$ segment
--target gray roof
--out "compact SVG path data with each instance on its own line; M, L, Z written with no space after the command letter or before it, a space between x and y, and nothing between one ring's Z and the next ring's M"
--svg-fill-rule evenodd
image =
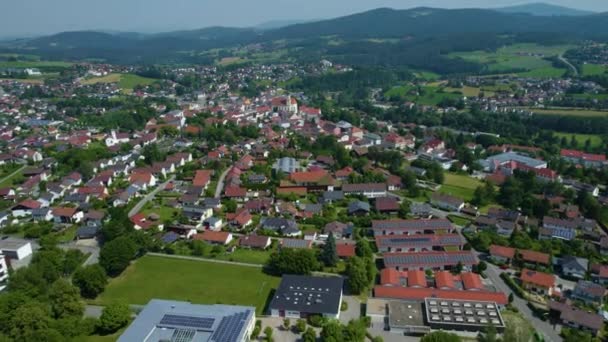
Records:
M269 306L270 310L298 311L303 313L316 314L329 314L336 315L339 311L343 285L343 277L321 277L294 275L284 275L279 286L274 295Z
M440 235L432 234L419 234L415 235L388 235L375 237L378 247L398 247L407 248L422 247L445 246L460 246L464 245L464 239L458 234L444 234Z
M297 227L296 221L283 218L275 217L270 217L263 220L262 225L263 229L266 229L278 231L283 231L286 229L295 227L296 229Z
M451 230L453 227L450 221L446 219L433 219L429 220L378 220L372 221L372 230L395 229L401 229L424 230L438 230L447 229Z
M86 239L87 238L92 238L96 236L100 229L100 227L98 226L82 226L78 229L76 234L78 238Z
M296 171L300 168L299 162L295 159L290 157L284 157L278 160L277 160L273 166L274 170L280 170L285 173L292 173Z
M477 260L474 254L469 251L460 251L456 252L430 252L408 253L384 253L384 262L386 267L393 267L397 266L410 267L425 267L432 268L444 266L451 266L456 265L460 262L465 265L470 265L477 264Z
M312 243L308 240L298 239L283 239L281 245L282 247L287 248L302 249L306 249L310 248L311 244Z
M497 162L501 164L506 162L513 161L526 165L533 168L539 168L544 165L546 165L546 161L541 160L532 158L513 152L508 152L500 154L489 157L483 161L482 166L490 166Z
M324 191L322 198L324 202L333 201L338 201L344 199L344 193L341 191L326 191L325 193Z
M255 318L255 307L220 305L198 305L184 302L153 299L145 307L125 332L119 337L118 342L144 341L149 342L174 341L197 342L213 342L218 341L235 342L245 340L248 326Z
M348 213L354 213L360 211L370 212L370 207L369 203L360 201L354 201L356 202L351 202L348 207Z
M575 269L582 272L586 272L588 270L588 266L589 262L588 259L571 256L565 256L559 260L559 263L562 268L566 268Z

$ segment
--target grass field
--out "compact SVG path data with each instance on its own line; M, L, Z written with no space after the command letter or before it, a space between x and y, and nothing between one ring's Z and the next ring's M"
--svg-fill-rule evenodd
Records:
M531 324L519 313L514 312L509 310L503 310L501 314L506 325L510 326L515 327L519 333L518 335L521 336L523 341L532 340L535 330Z
M592 147L600 147L603 143L602 139L600 135L586 134L578 134L558 132L554 132L554 135L560 137L560 138L565 137L570 141L573 135L575 137L578 143L579 148L583 148L587 139L589 139Z
M581 69L581 74L584 76L599 75L603 74L608 73L608 66L604 65L592 64L584 64Z
M24 79L6 78L0 78L0 81L4 80L22 82L20 83L35 84L43 84L45 80L41 79Z
M271 290L277 288L280 278L268 276L259 268L233 265L221 264L205 261L181 260L155 256L144 256L135 262L120 276L112 280L103 294L94 301L97 304L105 304L115 301L133 304L146 304L151 298L158 298L189 301L194 303L213 304L217 303L230 304L250 305L256 307L258 314L262 313Z
M470 61L486 65L489 71L499 73L508 72L515 69L525 69L528 71L519 73L520 76L541 78L548 77L559 77L566 73L566 69L557 68L553 67L551 62L544 59L546 57L556 56L573 47L569 45L544 46L536 44L515 44L498 49L496 52L479 51L450 53L448 56L455 58L461 58Z
M57 61L0 61L0 68L66 68L72 65L72 63Z
M552 115L569 116L592 117L604 117L608 116L608 111L602 111L582 109L570 109L560 108L558 109L530 109L533 113L541 115Z
M271 251L266 251L250 249L242 248L237 248L234 252L221 255L216 257L216 259L238 262L254 264L262 265L266 263L270 257Z
M470 201L473 197L474 192L477 187L481 185L480 181L474 178L463 175L459 175L451 173L445 173L445 178L444 182L439 191L439 192L461 198L466 201Z
M396 86L390 89L384 94L386 98L397 97L404 101L409 101L424 105L436 105L444 99L447 98L456 99L460 99L462 95L444 90L442 87L431 85L423 86L419 89L416 87L409 85L404 85L400 86Z
M82 84L89 85L101 83L118 83L119 87L125 90L132 90L135 86L140 85L147 86L157 81L151 78L142 77L137 75L131 74L123 74L113 73L108 75L100 77L96 77L88 79L83 81Z

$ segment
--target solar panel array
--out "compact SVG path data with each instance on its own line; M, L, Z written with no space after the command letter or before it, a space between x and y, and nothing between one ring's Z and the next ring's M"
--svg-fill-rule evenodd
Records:
M223 317L213 335L211 340L217 342L234 342L238 341L239 335L243 329L244 324L245 324L250 313L249 311L243 311L230 316Z
M446 219L434 219L430 220L392 220L372 221L372 229L447 229L451 230L453 227L450 221Z
M205 330L211 330L215 321L215 318L200 317L188 316L165 314L160 322L159 326L184 327L188 327Z
M193 341L196 331L191 329L175 329L171 338L171 342L189 342Z
M425 298L425 305L427 312L427 317L430 324L446 324L486 326L489 324L499 327L505 326L496 304L492 302L483 302L461 301L445 299Z
M404 236L397 236L393 237L389 236L384 236L379 238L380 244L382 246L453 246L458 246L463 244L462 238L458 235L429 235L420 237L414 236L410 237Z
M472 264L476 263L475 256L469 252L459 252L455 253L441 252L420 252L422 253L402 254L385 254L384 257L385 264L390 265L455 265L461 262L464 264Z

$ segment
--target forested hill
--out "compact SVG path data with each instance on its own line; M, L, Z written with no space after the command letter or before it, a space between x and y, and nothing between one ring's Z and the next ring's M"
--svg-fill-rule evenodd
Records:
M551 39L608 39L608 14L597 14L585 16L536 16L519 13L503 13L495 10L473 9L459 9L453 10L426 8L403 10L382 8L334 19L293 25L272 30L260 30L253 28L238 28L214 27L197 30L171 32L155 34L116 34L86 31L82 32L68 32L44 37L0 43L0 52L10 52L36 54L48 59L72 59L99 58L115 63L213 63L213 58L200 53L212 49L261 44L269 46L281 40L289 47L305 48L304 57L315 58L324 55L341 54L350 63L368 63L378 56L378 64L410 63L401 59L400 55L411 53L412 49L434 50L436 55L430 58L436 60L438 54L461 49L493 49L495 44L509 43L508 41L490 42L498 38L519 41L535 41ZM332 37L342 41L339 45L328 46L323 40ZM387 52L400 57L388 61ZM428 56L419 56L418 61L423 62Z
M508 13L524 13L532 15L541 16L582 16L595 14L594 12L581 10L560 6L544 3L532 3L528 4L518 5L506 7L495 9L498 11Z

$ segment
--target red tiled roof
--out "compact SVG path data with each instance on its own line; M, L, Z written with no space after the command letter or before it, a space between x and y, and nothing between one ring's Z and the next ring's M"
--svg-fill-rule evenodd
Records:
M463 273L462 272L461 277L463 284L464 289L469 290L480 290L484 289L484 287L481 278L478 274L470 272L466 272L468 273Z
M555 277L554 275L527 269L523 269L521 273L521 281L524 283L528 283L544 287L545 288L550 288L554 286L555 282Z
M193 180L193 186L198 186L202 187L206 186L209 182L211 177L212 170L197 170L195 174L195 176Z
M606 157L605 155L593 154L589 154L582 151L564 149L562 149L560 153L561 157L578 158L588 161L597 161L601 162L606 161Z
M544 264L549 264L550 256L549 254L528 250L518 250L519 253L524 261L539 263Z
M38 202L32 199L27 199L22 201L17 205L22 206L31 209L36 209L40 208L41 204Z
M226 197L244 197L246 196L247 190L244 188L233 186L228 186L230 187L226 187L224 192Z
M338 257L351 257L355 256L355 245L353 244L337 244L336 246L336 250Z
M303 196L307 194L307 188L305 187L287 187L285 188L277 188L276 190L277 194L286 195L293 194L301 196Z
M425 287L427 286L426 275L424 271L420 270L412 270L407 272L408 283L407 281L408 288L409 287Z
M490 248L490 255L495 256L511 259L515 256L515 249L513 248L495 245L491 245Z
M438 289L443 289L448 288L452 289L455 288L454 277L450 272L446 271L439 271L435 273L435 287Z
M495 302L501 305L506 305L508 302L508 298L504 293L500 292L474 291L448 290L444 290L429 288L411 288L387 286L374 286L374 297L413 300L422 300L429 297L444 299L451 299L477 301L482 301Z
M63 207L57 207L52 209L52 212L53 216L67 217L71 217L75 215L77 212L77 208Z
M329 174L324 170L319 170L317 171L313 171L295 172L290 174L290 178L293 182L300 183L315 183L319 182Z
M245 236L241 236L239 239L239 245L242 246L248 247L263 248L267 246L270 239L268 236L252 235L247 235Z
M197 240L201 240L203 241L221 243L226 244L231 234L232 233L219 231L220 232L212 231L206 231L202 233L194 235L193 239Z
M400 279L402 274L403 274L407 275L407 272L401 272L395 269L391 268L385 268L380 271L380 283L383 285L398 285L400 284L399 279Z

